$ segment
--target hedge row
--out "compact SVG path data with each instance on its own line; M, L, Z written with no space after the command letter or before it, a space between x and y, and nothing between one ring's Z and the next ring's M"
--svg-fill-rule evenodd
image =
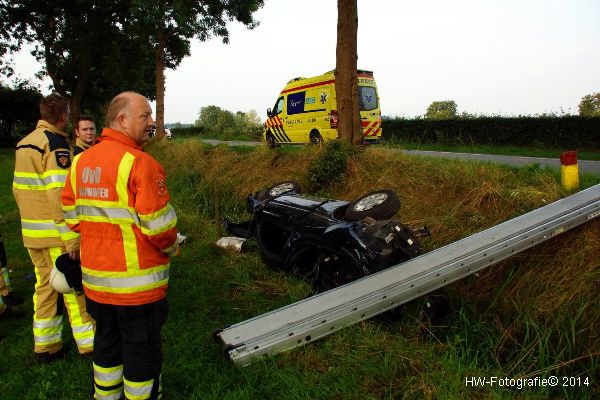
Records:
M263 129L262 126L257 126L241 128L231 128L221 132L207 129L202 126L188 126L184 127L175 127L170 129L174 137L178 138L185 137L200 136L209 137L213 139L229 140L234 136L240 135L241 136L245 135L255 140L259 140L262 134Z
M174 137L178 137L195 136L204 134L206 131L204 127L198 126L187 126L185 127L174 127L170 129L173 136Z
M497 117L484 117L468 119L437 120L417 119L384 119L382 125L383 137L388 140L402 140L421 143L464 144L498 145L535 147L572 148L591 150L600 150L600 117L562 116L564 117L517 117L513 118Z

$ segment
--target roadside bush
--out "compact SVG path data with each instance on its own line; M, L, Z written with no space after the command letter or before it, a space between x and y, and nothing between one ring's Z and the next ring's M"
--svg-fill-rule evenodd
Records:
M205 127L197 126L190 126L186 127L183 127L171 128L171 130L173 137L177 138L182 137L188 137L199 136L205 133L207 131L203 128Z
M329 184L342 181L347 167L349 157L353 154L353 147L347 143L335 140L327 143L319 156L310 164L307 175L307 179L313 190L317 191L322 189Z
M205 136L215 139L226 140L243 140L247 138L258 139L262 130L262 124L255 110L250 110L246 112L239 111L234 114L230 111L222 109L214 105L210 105L201 108L198 119L195 121L195 125L204 128Z

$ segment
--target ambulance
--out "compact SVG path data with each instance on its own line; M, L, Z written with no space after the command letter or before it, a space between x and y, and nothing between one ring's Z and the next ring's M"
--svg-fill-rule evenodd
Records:
M335 85L335 69L319 76L308 78L297 78L290 80L280 93L273 108L267 110L268 118L264 124L263 139L271 148L282 144L316 144L338 138L338 118ZM378 94L374 77L371 71L358 70L358 91L361 122L363 133L363 143L376 143L381 137L381 114Z

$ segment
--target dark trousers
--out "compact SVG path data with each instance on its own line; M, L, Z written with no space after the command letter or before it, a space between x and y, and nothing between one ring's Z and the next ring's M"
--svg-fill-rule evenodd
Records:
M125 394L128 394L128 382L136 384L153 380L150 397L142 396L153 400L161 397L160 373L162 365L161 328L166 321L168 314L168 304L165 298L153 303L135 306L122 306L98 303L86 297L87 310L96 322L96 330L94 338L94 363L97 367L114 369L122 366L122 374L125 384ZM110 389L98 384L97 378L95 391ZM117 389L118 383L112 382L112 389ZM93 374L96 375L96 366Z

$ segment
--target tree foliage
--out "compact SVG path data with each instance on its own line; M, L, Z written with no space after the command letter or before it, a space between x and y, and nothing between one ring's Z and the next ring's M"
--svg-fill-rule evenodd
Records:
M39 116L39 104L42 96L38 89L28 82L18 82L13 88L0 84L0 145L7 145L12 144L21 136L28 133L34 129Z
M600 116L600 92L595 93L587 95L582 98L579 104L579 115L585 117L596 117Z
M222 109L215 105L210 105L201 108L198 118L195 122L195 126L203 128L203 132L211 134L212 136L219 137L226 139L238 134L245 134L254 137L259 137L262 130L261 122L255 110L251 110L246 113L239 111L234 114L230 111Z
M455 101L451 100L447 100L443 101L435 101L430 104L426 111L425 116L426 119L434 119L438 120L443 119L453 119L457 117L457 106Z
M104 0L50 0L42 2L23 0L0 0L0 48L9 53L20 50L25 43L33 46L33 55L44 67L37 75L50 77L54 90L70 99L72 116L76 118L82 109L88 112L99 113L105 103L117 93L126 89L135 90L145 95L153 95L153 65L150 61L152 54L147 43L123 30L128 20L128 12L123 3ZM4 63L5 74L9 75L13 72L8 63Z
M252 30L258 23L253 19L253 13L263 6L264 0L174 0L170 1L154 0L132 0L132 17L128 23L128 29L147 40L152 46L154 54L156 98L156 110L157 136L164 135L164 103L165 81L164 72L165 68L175 69L183 58L190 55L190 42L193 37L204 42L212 37L221 37L224 43L229 43L229 32L227 28L227 22L236 20Z
M0 56L20 50L24 44L30 44L34 47L33 54L44 67L37 75L50 77L54 90L70 99L73 118L77 117L82 110L98 115L112 97L123 90L135 90L151 99L156 99L158 133L164 133L164 68L177 68L183 57L190 55L190 42L193 37L203 42L211 37L221 37L225 44L229 41L228 22L236 20L251 29L257 25L252 14L265 4L263 0L169 0L132 0L125 2L101 0L49 0L42 2L26 0L0 0ZM5 74L13 74L10 63L4 61L2 65Z

